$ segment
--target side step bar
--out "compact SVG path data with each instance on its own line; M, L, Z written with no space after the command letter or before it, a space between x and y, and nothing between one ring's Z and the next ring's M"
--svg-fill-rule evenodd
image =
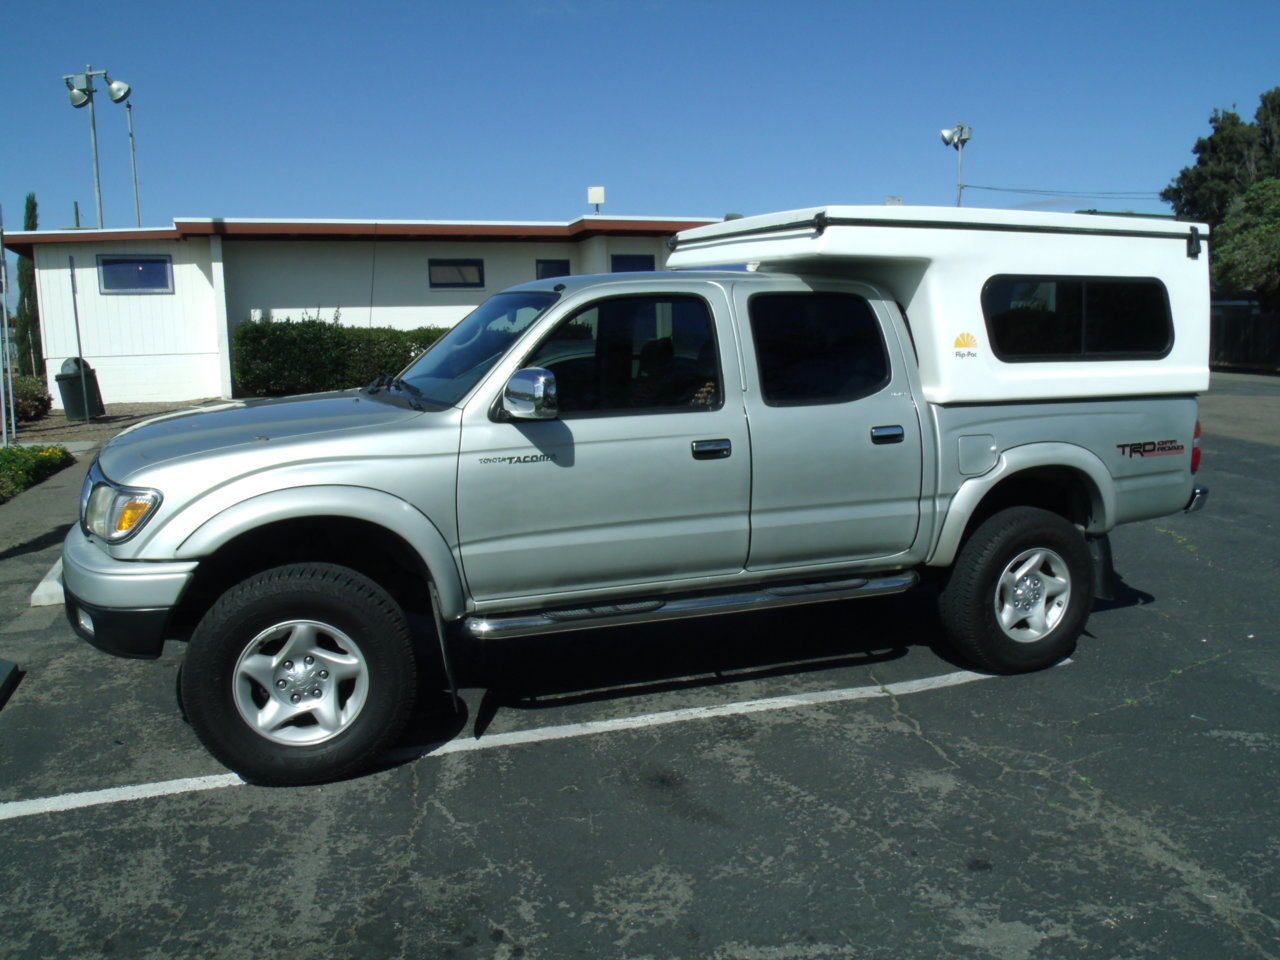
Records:
M586 607L548 610L508 616L471 616L462 621L463 632L474 639L483 640L514 638L611 626L638 624L806 604L858 597L889 595L904 592L917 584L920 576L914 571L903 572L876 578L849 578L835 581L797 582L760 587L751 591L649 599Z

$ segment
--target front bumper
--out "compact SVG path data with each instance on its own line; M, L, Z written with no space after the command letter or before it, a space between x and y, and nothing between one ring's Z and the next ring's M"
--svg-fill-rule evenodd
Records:
M197 562L166 562L126 561L115 559L78 528L73 528L65 539L63 549L63 583L67 617L76 634L101 650L119 656L133 658L154 658L160 655L170 622L170 615L194 574Z

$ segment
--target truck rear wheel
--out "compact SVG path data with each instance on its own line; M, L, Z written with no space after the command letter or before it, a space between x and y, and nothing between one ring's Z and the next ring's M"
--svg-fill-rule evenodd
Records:
M958 652L979 666L998 673L1021 673L1048 667L1071 654L1093 604L1091 561L1083 535L1068 520L1050 511L1031 507L1014 507L999 511L980 525L961 549L939 598L941 618Z
M267 570L231 588L208 611L193 634L181 673L181 697L188 719L206 748L225 765L251 782L276 785L314 783L349 776L367 766L397 737L411 713L416 692L416 667L406 615L378 584L348 568L329 564L294 564Z

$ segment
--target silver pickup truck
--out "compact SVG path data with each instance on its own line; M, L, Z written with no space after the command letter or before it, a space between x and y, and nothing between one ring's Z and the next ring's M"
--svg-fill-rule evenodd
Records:
M249 780L303 784L348 775L371 763L401 731L423 685L447 686L454 644L895 593L937 579L942 619L958 654L988 671L1016 672L1048 667L1071 652L1110 570L1106 535L1114 525L1199 507L1197 393L1207 387L1208 301L1204 227L1161 221L990 211L831 207L725 222L679 235L667 272L568 277L525 284L492 296L400 374L348 392L242 403L154 420L120 434L103 448L84 482L79 523L64 542L65 607L74 630L93 645L123 657L156 658L167 639L188 642L179 689L186 714L212 755ZM413 614L437 628L425 641L408 628Z

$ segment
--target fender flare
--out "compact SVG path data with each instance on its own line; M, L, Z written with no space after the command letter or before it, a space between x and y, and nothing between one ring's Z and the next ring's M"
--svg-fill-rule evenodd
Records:
M466 612L466 601L461 576L447 540L433 522L410 503L393 495L366 487L335 485L318 485L277 490L248 498L218 512L184 536L174 552L174 560L199 559L210 555L235 538L265 525L283 520L328 516L338 516L369 522L385 528L405 541L421 558L437 591L441 605L440 614L446 620L460 619Z
M1002 453L995 467L984 475L966 480L959 488L946 508L945 520L932 553L925 562L930 566L948 566L954 561L969 521L984 498L1001 482L1016 474L1032 468L1056 467L1074 470L1088 478L1092 520L1086 532L1099 535L1112 529L1116 513L1116 497L1113 478L1103 461L1087 448L1063 442L1031 443L1008 449Z

